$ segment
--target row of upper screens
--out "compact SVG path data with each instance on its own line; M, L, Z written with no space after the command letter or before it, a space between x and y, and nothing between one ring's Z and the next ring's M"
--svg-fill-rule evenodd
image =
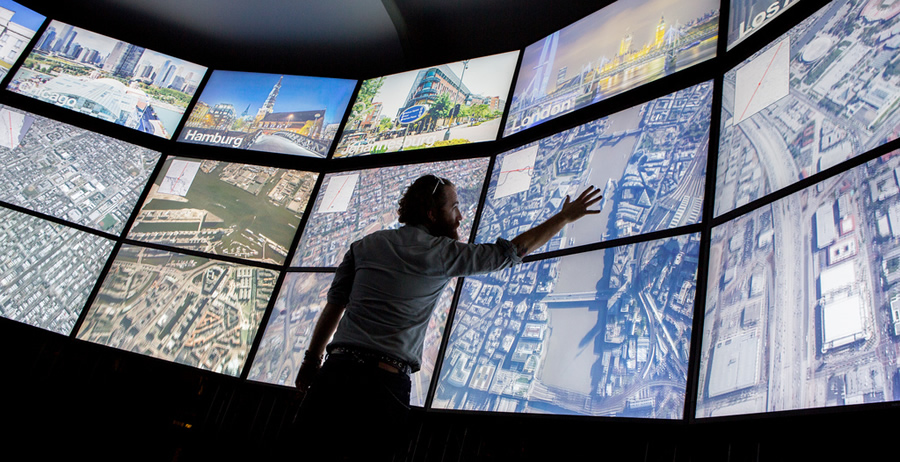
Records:
M509 135L714 57L719 29L719 0L645 0L616 2L525 48L503 136ZM9 83L8 90L167 139L175 134L208 68L53 20ZM519 52L510 52L367 80L363 82L333 154L334 158L493 140L497 138ZM179 134L178 141L293 155L326 157L331 150L357 82L353 80L241 72L215 71L210 77ZM733 0L728 46L740 41L798 0L790 1ZM9 0L2 0L0 6L11 13L11 22L17 25L18 49L0 52L10 67L43 21L43 17Z
M893 310L900 252L893 247L900 217L897 158L885 158L848 171L713 228L696 413L702 417L894 400L892 359L871 353L892 350L900 310ZM529 263L500 273L465 280L432 406L444 408L681 418L683 409L696 281L698 236L687 235ZM716 193L717 215L879 145L896 133L896 28L872 26L894 17L865 3L833 2L726 75ZM604 212L582 227L569 227L544 251L696 223L702 210L712 85L706 82L496 156L476 241L511 236L557 210L564 195L590 183L605 187ZM119 252L77 335L92 341L235 375L242 369L279 271L126 244ZM315 174L223 162L167 158L128 236L136 240L271 263L284 262L315 180ZM5 201L118 236L160 157L158 153L9 108L2 110ZM70 332L113 246L111 240L14 212L4 211L3 315L61 332ZM333 266L340 258L341 244L371 231L396 225L392 207L404 186L425 171L453 178L471 218L487 175L487 159L333 173L324 178L292 265ZM255 380L290 384L329 276L288 273L249 374ZM434 317L413 402L424 403L450 297ZM756 89L740 97L741 82L752 82ZM732 197L733 204L718 210L723 197Z

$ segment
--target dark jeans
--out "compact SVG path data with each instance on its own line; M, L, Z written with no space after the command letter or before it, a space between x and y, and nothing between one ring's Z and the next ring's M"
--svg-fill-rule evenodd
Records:
M313 382L301 406L298 422L302 447L298 448L298 455L310 454L316 457L299 457L303 460L325 461L330 460L392 460L393 455L408 439L407 421L409 412L410 380L407 375L384 370L373 364L361 364L351 357L343 356L329 356Z

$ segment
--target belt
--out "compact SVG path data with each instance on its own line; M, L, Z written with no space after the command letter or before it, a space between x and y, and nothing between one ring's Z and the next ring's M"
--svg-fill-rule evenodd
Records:
M342 347L341 346L329 348L328 356L351 358L360 364L371 365L393 373L401 373L408 376L412 373L411 366L406 362L382 353L356 348Z

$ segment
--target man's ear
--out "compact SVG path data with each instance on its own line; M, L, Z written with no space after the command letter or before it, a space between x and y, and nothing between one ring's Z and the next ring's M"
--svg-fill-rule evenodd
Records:
M429 222L432 223L436 222L435 215L435 210L433 209L429 209L426 214L428 219L429 219Z

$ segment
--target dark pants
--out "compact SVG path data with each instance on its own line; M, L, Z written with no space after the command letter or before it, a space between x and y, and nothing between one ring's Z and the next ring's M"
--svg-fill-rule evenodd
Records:
M381 369L375 364L361 364L350 356L330 356L325 362L312 384L301 406L298 422L302 447L297 448L299 459L312 461L343 460L390 461L395 453L408 439L407 421L409 412L410 380L407 375ZM308 458L305 454L315 455Z

